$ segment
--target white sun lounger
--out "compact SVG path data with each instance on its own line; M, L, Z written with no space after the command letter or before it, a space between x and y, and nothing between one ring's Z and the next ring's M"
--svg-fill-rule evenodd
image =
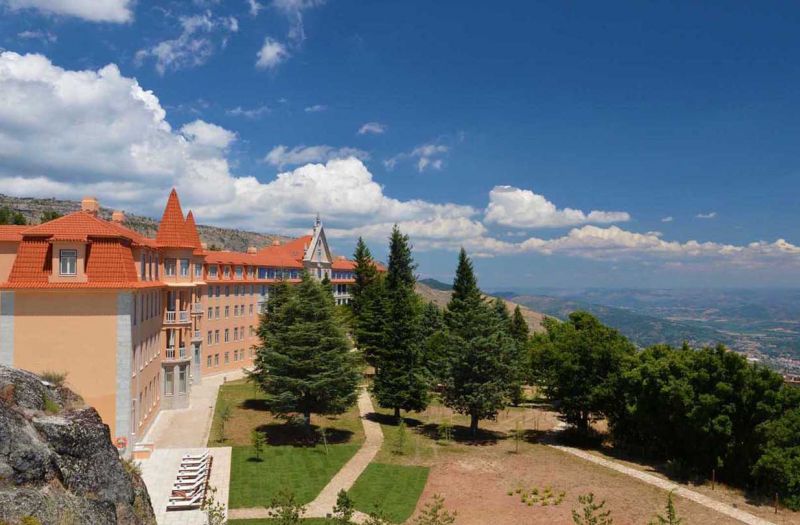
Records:
M208 473L208 470L205 466L202 470L182 471L184 470L178 472L177 477L179 481L183 482L187 480L194 480L206 477Z
M179 467L179 472L197 472L205 470L207 470L208 466L208 464L197 464L199 465L189 466L183 466Z
M205 491L205 485L198 487L190 489L173 489L170 496L170 500L188 500L192 499L196 495Z
M192 490L198 487L204 486L207 481L207 477L203 476L196 480L188 481L179 481L173 484L173 490Z
M187 500L171 499L167 506L167 510L182 510L195 509L201 507L204 499L204 493L201 493L194 496L191 500Z
M182 460L202 460L207 459L210 455L211 454L207 451L203 452L205 453L193 455L191 454L185 454L182 458Z
M183 468L188 468L202 466L206 465L211 461L207 459L208 460L204 460L194 461L195 460L187 461L182 461L180 465Z

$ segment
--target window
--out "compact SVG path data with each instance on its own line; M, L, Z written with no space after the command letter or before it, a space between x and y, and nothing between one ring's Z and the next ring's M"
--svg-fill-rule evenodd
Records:
M230 295L230 286L226 286L225 289L225 297L229 297Z
M229 306L225 306L224 309L225 314L225 318L229 318L230 308Z
M207 368L210 368L212 365L212 357L213 356L209 355L207 357Z
M214 357L214 362L215 366L218 366L219 364L219 355L217 352Z
M229 352L225 352L224 355L224 360L225 364L228 364L230 360L229 359Z
M221 289L220 286L216 286L215 289L215 294L218 299L220 296Z
M290 275L291 275L291 279L298 279L299 277L299 275L298 270L292 269Z
M209 278L215 279L217 278L218 270L218 266L216 265L209 265L208 270L208 274Z
M180 259L180 276L185 277L189 275L190 260L186 259Z
M266 279L267 277L267 268L263 267L259 267L258 270L258 279Z
M249 306L249 315L251 315L251 317L254 313L254 306L255 305L251 304Z
M236 266L235 269L235 273L236 279L242 279L243 275L243 267L239 266Z
M234 317L238 317L239 315L239 307L240 306L236 305L234 307Z
M165 269L165 275L168 276L175 276L176 268L176 260L174 259L165 259L164 263Z
M178 383L178 394L185 394L187 387L186 375L187 366L179 366Z
M174 389L174 368L167 368L165 371L164 391L165 395L169 396L173 395Z
M197 263L194 265L195 273L195 277L199 279L203 278L202 277L202 265Z
M77 250L71 249L62 249L59 253L59 267L60 275L76 275L77 271Z
M268 268L267 271L267 278L270 279L275 279L275 269L273 268Z
M218 306L216 307L215 308L215 318L218 319L220 318L220 307Z
M212 307L208 307L208 319L213 319L213 309Z
M239 337L239 332L238 327L235 327L234 330L234 341L237 341Z
M226 328L224 331L224 342L229 342L229 329Z
M209 330L207 333L207 344L212 344L213 338L212 333L213 332Z
M219 330L215 330L214 335L214 342L215 344L219 344L220 340L220 332Z
M230 268L229 266L225 266L223 272L225 280L230 278Z

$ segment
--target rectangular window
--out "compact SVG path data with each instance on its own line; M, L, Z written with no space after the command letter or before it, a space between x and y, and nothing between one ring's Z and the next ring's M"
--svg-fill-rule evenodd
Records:
M168 396L173 395L174 391L174 368L166 368L164 378L165 376L164 385L164 394Z
M212 331L209 330L207 333L207 344L212 344L213 340Z
M224 331L224 342L229 342L229 329L226 328Z
M238 328L235 327L234 330L234 339L232 340L236 341L238 340L239 332Z
M292 271L291 269L291 279L297 279L299 278L299 274L298 271L293 269Z
M215 330L214 335L214 342L215 344L219 344L220 340L220 332L219 330Z
M194 265L195 273L195 277L199 279L202 278L202 265L197 263Z
M224 316L226 319L229 318L230 308L229 306L225 306L224 309Z
M226 286L225 289L225 297L229 297L230 295L230 286Z
M235 269L235 273L236 279L242 279L243 275L243 267L239 266L236 266Z
M221 294L221 288L220 286L216 286L215 289L216 294L215 294L217 298L219 298Z
M251 304L249 306L249 315L251 315L251 317L254 313L254 306L255 305Z
M187 277L189 274L190 261L187 259L180 259L180 276L185 277Z
M71 249L62 249L59 253L59 269L60 275L65 275L69 276L76 275L77 271L77 250Z
M239 307L240 306L236 305L234 307L234 317L238 317L239 315Z
M275 269L273 268L268 268L267 271L267 278L270 279L275 279Z
M207 313L208 319L213 319L213 309L212 307L208 307L208 315Z
M215 318L218 319L220 318L220 307L218 306L216 307L215 308Z
M186 375L187 366L179 366L178 387L178 394L185 394L187 387Z
M215 366L217 366L219 365L219 355L218 353L214 355Z
M258 270L258 279L266 279L267 277L267 268L263 267L259 267Z
M215 279L217 278L218 270L218 266L216 265L209 265L208 270L208 274L209 278Z
M229 352L225 352L224 355L224 360L225 364L228 364L229 362Z
M210 368L212 365L212 357L213 356L209 355L207 357L207 368Z
M164 263L165 269L165 275L168 276L175 276L176 268L176 260L174 259L165 259Z
M229 266L225 266L223 271L225 280L230 278L230 268Z

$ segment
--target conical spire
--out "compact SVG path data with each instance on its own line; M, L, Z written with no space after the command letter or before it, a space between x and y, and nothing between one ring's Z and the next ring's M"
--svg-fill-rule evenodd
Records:
M202 247L200 237L196 225L192 211L190 210L187 215L185 223L186 235L186 240L196 248L199 249Z
M156 236L156 240L159 245L166 247L194 247L189 239L187 239L185 221L176 190L173 188L169 196Z

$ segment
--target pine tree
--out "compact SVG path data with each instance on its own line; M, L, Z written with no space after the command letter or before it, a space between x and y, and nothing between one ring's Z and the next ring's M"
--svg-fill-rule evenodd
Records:
M373 391L378 402L381 407L394 409L395 417L400 417L400 410L419 411L426 409L429 399L429 376L424 359L423 346L419 336L420 330L420 310L417 296L414 291L415 278L413 273L415 268L408 236L402 234L395 224L390 240L389 266L386 279L384 336L382 346L378 348L375 357L376 372Z
M371 253L363 239L359 237L353 256L354 264L354 282L350 289L351 297L350 306L357 317L361 311L363 303L362 297L365 291L378 277L378 272Z
M448 358L448 348L444 328L444 318L442 310L431 301L424 306L421 316L420 338L423 343L423 349L425 356L425 362L431 374L432 381L439 383L443 382L444 375L443 373L446 367Z
M672 491L669 492L665 511L665 515L656 515L655 519L649 523L651 525L683 525L684 521L682 518L678 517L674 504Z
M517 305L510 320L510 327L509 332L515 343L514 354L512 360L512 366L514 371L510 395L512 404L516 406L520 404L523 400L523 388L530 376L530 359L528 353L528 347L529 329L527 323L522 315L519 305Z
M307 273L303 272L301 282L295 287L282 283L274 288L259 330L262 341L251 377L267 395L265 401L269 410L283 418L299 412L310 425L310 414L341 414L356 401L359 374L354 356L349 350L343 329L335 319L333 297Z
M500 297L496 297L493 303L493 307L500 323L510 334L511 326L511 318L508 311L505 301Z
M454 282L452 297L445 314L449 357L443 394L445 404L456 411L470 416L470 429L473 435L477 434L479 420L484 419L493 419L505 403L509 390L512 369L509 363L514 344L493 308L484 302L475 277L471 262L462 248Z
M517 305L514 310L511 321L511 334L518 344L524 345L527 344L530 333L528 325L522 314L520 307Z
M355 318L355 336L356 342L365 359L370 365L375 366L378 352L385 347L385 324L388 317L385 284L385 278L379 275L361 291L359 298L359 311Z

